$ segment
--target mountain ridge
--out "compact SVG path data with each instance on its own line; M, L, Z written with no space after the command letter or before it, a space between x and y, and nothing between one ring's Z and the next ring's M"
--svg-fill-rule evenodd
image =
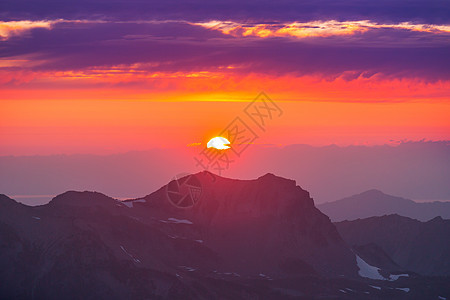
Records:
M354 220L360 218L366 218L374 216L380 216L394 214L398 214L404 216L413 218L422 221L427 221L437 216L441 216L446 219L450 219L450 202L440 202L438 201L426 203L419 203L409 199L386 194L376 189L372 189L367 191L334 201L316 205L318 208L330 217L333 222L337 222L345 220Z
M152 298L161 299L289 299L293 297L357 298L380 297L401 298L405 296L436 297L448 282L443 278L431 282L416 276L406 278L394 277L388 271L373 278L360 275L361 268L378 270L362 261L373 257L363 255L371 252L360 250L362 258L358 257L343 239L330 219L316 208L310 195L292 180L269 174L250 180L239 180L221 177L208 172L202 172L173 180L145 197L121 201L97 192L83 192L69 191L57 196L48 204L40 206L28 206L18 203L6 196L0 196L0 279L4 284L0 286L0 297L12 298L76 299L94 297L98 299ZM191 204L186 199L195 200L195 195L200 195L193 205L180 207L174 204ZM171 198L171 191L189 197ZM415 287L410 291L401 290L406 285ZM379 291L370 285L383 286ZM389 260L379 256L382 262ZM426 290L430 284L434 290Z

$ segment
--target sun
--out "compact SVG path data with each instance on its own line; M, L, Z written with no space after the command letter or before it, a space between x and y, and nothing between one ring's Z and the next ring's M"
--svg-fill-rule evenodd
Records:
M211 139L207 144L207 148L214 148L219 150L223 150L231 148L229 147L230 143L226 138L218 136Z

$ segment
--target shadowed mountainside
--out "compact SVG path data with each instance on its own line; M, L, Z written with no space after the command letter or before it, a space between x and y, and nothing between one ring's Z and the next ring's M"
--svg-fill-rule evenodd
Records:
M0 294L5 299L246 299L279 299L297 297L314 297L360 299L375 297L392 299L437 297L446 293L449 279L411 276L392 279L391 274L370 274L375 268L358 258L342 239L331 221L316 208L308 193L291 180L268 174L254 180L236 180L219 177L207 172L201 172L172 182L146 197L121 202L97 192L67 192L56 197L47 205L32 207L18 203L4 195L0 196Z
M389 216L375 217L350 221L346 221L335 223L338 230L344 239L352 246L359 248L369 245L375 245L384 251L399 265L405 269L425 275L450 275L450 221L437 217L427 222L422 222L409 218L396 215L387 215Z

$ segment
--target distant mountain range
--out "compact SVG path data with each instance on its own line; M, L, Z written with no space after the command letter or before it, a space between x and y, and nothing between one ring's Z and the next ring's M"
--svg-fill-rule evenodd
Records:
M429 275L450 275L450 220L445 220L440 217L437 217L427 222L422 222L410 218L397 215L387 215L389 216L375 217L351 221L346 221L335 223L336 227L343 238L353 247L369 254L367 250L377 247L387 254L398 265L393 269L406 269L420 274ZM369 257L364 260L370 262ZM381 253L379 250L375 253ZM388 267L392 269L392 265Z
M244 179L257 178L269 170L286 178L294 179L310 192L317 204L336 200L375 187L390 194L399 195L411 199L450 200L450 141L437 142L422 141L420 142L403 142L398 145L360 146L339 146L333 145L317 147L308 145L289 145L283 146L253 145L244 152L245 159L239 160L239 164L233 163L226 173L228 177ZM192 162L192 157L197 155L202 150L197 147L188 147L184 150L163 148L146 151L106 155L87 154L36 156L0 156L0 191L5 194L23 196L17 201L31 205L47 204L53 196L36 198L37 195L57 195L68 190L93 190L117 197L124 198L140 197L165 185L173 176L181 171L196 173L199 169ZM26 194L34 197L26 199Z
M439 216L445 219L450 219L450 202L439 202L439 201L424 203L418 203L411 200L399 197L388 195L378 190L373 189L368 191L332 202L316 205L320 210L331 218L332 222L337 222L345 220L355 220L361 218L366 218L374 216L380 216L392 214L397 214L423 221L427 221Z
M426 277L410 272L410 268L382 246L365 248L350 247L327 216L316 208L308 192L296 185L295 181L268 174L253 180L237 180L220 177L206 171L174 180L148 196L122 202L96 192L67 192L56 197L47 205L31 207L18 203L4 195L0 195L0 299L252 299L335 298L362 299L366 298L413 299L433 299L450 296L446 289L450 284L450 279L445 277ZM424 270L431 275L436 273L436 269Z

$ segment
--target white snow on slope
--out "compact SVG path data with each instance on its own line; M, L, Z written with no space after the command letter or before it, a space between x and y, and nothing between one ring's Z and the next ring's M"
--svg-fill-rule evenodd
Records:
M196 271L196 269L191 267L185 266L179 266L179 267L184 269L190 272Z
M188 224L190 225L194 223L190 221L185 219L168 218L168 220L161 220L159 221L165 223L182 224Z
M401 277L409 277L409 274L399 274L397 275L390 275L390 276L389 280L393 281L397 280Z
M409 274L405 274L391 275L390 274L388 278L383 277L380 273L380 269L374 266L370 265L357 255L356 256L357 260L357 264L359 268L358 274L362 277L379 280L386 280L393 281L397 280L401 277L409 277Z
M259 276L266 279L270 280L274 280L272 278L262 273L259 273Z
M124 202L120 202L130 208L133 208L133 203L142 202L142 203L146 202L145 199L140 199L131 201Z
M411 290L408 288L396 288L397 290L401 290L405 292L409 292Z
M387 280L379 273L380 269L379 268L372 266L367 263L357 255L356 254L357 264L359 269L358 274L362 277L373 279L382 280Z
M136 258L132 255L121 245L120 247L127 255L133 259L133 261L137 263L141 263L141 261L140 260Z
M232 276L241 277L241 275L237 273L233 272L220 272L216 270L213 271L213 272L218 275L223 275Z
M168 222L169 221L173 223L180 224L194 224L191 221L184 219L168 218Z
M34 219L39 220L40 220L40 217L33 216Z
M376 289L381 290L381 287L370 285L369 286Z

